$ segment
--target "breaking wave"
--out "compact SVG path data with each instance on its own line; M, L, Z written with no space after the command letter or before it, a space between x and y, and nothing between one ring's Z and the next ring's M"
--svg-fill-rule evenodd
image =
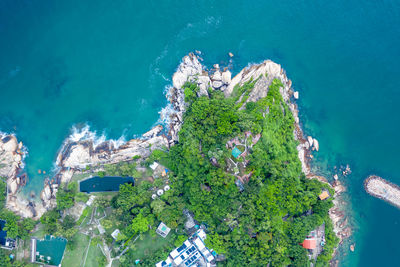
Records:
M90 130L90 126L86 123L83 127L79 127L76 125L72 126L70 136L66 139L65 143L84 141L89 140L93 142L94 149L95 148L99 145L107 141L113 144L114 147L117 148L126 143L126 139L124 135L117 139L107 139L107 137L105 133L104 132L100 135L95 131Z

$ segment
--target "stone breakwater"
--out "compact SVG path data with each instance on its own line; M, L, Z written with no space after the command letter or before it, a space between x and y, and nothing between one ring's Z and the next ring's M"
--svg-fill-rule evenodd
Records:
M364 187L367 193L375 197L383 200L399 208L400 208L400 187L380 177L375 175L370 175L364 182Z

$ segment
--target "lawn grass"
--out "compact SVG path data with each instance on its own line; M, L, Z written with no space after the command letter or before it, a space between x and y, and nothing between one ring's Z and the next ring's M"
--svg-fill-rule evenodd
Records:
M105 258L101 250L98 246L93 244L93 241L90 245L88 253L86 260L85 266L83 267L98 267L103 265L99 265L99 261L98 261L100 257Z
M142 236L142 237L137 239L135 243L135 248L133 256L134 258L139 259L143 258L145 255L149 255L156 251L162 247L164 246L168 246L170 242L172 242L171 238L171 234L165 238L161 237L162 236L157 235L153 237L148 233L143 235Z
M94 218L99 219L104 217L105 215L105 209L102 207L98 207L96 210L96 214L95 212Z
M70 267L79 267L84 258L86 251L87 245L88 247L90 237L86 235L80 233L76 233L73 239L76 243L76 247L72 251L67 248L62 262L62 266Z
M45 232L44 225L40 224L38 225L37 226L36 230L32 235L32 236L37 238L39 239L43 239L46 233Z
M100 196L109 197L110 199L114 196L118 194L118 191L114 191L116 192L92 192L91 195Z
M119 267L120 265L120 261L118 260L113 260L112 267Z
M83 211L79 219L77 220L76 225L81 225L84 220L88 217L90 218L92 211L92 207L87 206Z
M91 176L93 176L93 174L91 173L81 173L77 174L74 174L71 179L71 182L78 181L82 180Z

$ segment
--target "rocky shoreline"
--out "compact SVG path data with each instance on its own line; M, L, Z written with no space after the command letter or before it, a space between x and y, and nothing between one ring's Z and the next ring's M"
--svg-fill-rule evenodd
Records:
M208 95L208 90L221 90L227 98L231 95L236 85L241 85L252 79L257 81L244 104L250 101L256 101L266 96L269 90L266 90L275 78L279 79L282 83L281 94L284 100L288 105L294 117L295 123L294 135L299 142L297 149L303 172L310 178L316 178L329 184L325 178L310 174L310 162L312 158L312 151L319 151L319 142L311 136L304 137L300 124L298 108L294 100L299 99L299 92L291 90L292 82L288 79L284 70L280 65L269 60L245 68L233 78L228 68L221 69L219 65L215 64L212 69L207 69L202 65L200 57L192 52L183 58L172 78L173 84L167 95L173 109L168 115L170 122L166 130L159 124L138 139L133 139L118 147L108 140L96 146L93 140L84 139L77 141L67 140L63 145L58 155L56 164L59 170L52 180L47 180L40 195L41 203L31 203L16 194L18 187L23 186L17 175L21 169L22 159L16 151L19 147L14 136L12 144L6 145L8 155L3 162L11 164L8 173L3 167L0 174L7 178L10 197L7 197L7 207L25 217L39 218L45 211L55 207L56 203L55 198L59 184L69 182L74 174L84 172L87 167L101 168L101 165L133 160L134 156L139 155L144 158L150 155L152 150L159 148L168 148L179 141L178 133L181 127L186 106L184 99L183 85L188 81L196 83L199 87L198 96ZM347 224L344 213L339 207L339 199L334 199L335 206L330 210L329 214L334 224L335 232L342 240L350 235L351 231ZM336 178L332 186L335 190L335 197L339 196L345 189ZM5 144L11 141L1 141Z
M370 175L364 182L364 188L368 194L375 197L385 201L394 206L398 208L400 208L400 187L378 176L374 175Z

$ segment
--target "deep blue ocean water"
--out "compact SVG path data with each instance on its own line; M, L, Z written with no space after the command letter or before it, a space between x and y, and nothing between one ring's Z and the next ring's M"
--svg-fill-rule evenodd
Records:
M25 163L30 180L27 190L40 190L45 175L38 175L38 169L51 171L58 150L74 125L90 125L92 131L117 139L123 135L128 139L149 129L160 117L158 113L168 103L163 94L165 87L171 84L171 77L181 58L190 51L199 50L203 52L205 65L216 63L228 64L227 52L234 52L233 73L250 63L271 59L283 65L296 90L300 90L300 104L301 117L306 133L318 137L321 149L314 162L320 172L333 176L335 166L349 163L354 173L344 179L351 196L352 220L356 226L354 237L356 248L354 253L349 252L348 247L343 248L342 266L398 266L400 232L399 228L400 210L367 195L361 184L368 174L375 173L400 185L399 153L400 149L399 137L400 123L398 104L400 93L400 69L398 64L400 57L400 3L392 0L336 1L179 1L64 1L0 0L0 131L14 132L30 151Z

